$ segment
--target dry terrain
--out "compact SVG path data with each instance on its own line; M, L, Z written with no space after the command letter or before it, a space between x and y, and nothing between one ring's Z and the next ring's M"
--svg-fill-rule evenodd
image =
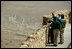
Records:
M71 2L69 1L1 1L1 47L4 48L16 48L20 47L22 40L24 43L24 41L27 37L28 35L36 32L36 30L42 26L42 21L43 15L49 14L54 11L66 9L70 11L71 9Z

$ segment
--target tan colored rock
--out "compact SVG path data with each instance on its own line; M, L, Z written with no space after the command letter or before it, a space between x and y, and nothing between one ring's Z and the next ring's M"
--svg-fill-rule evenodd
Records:
M28 48L28 46L26 45L21 45L20 49L21 48Z
M25 42L24 41L20 48L45 48L48 43L48 37L49 25L47 25L47 20L52 17L51 13L50 15L44 15L43 18L43 25L40 29L39 28L35 34L29 35ZM69 20L72 20L70 18L72 17L69 17L68 13L69 15L69 11L65 10L58 10L60 11L55 11L54 13L57 17L59 13L60 14L64 14L65 16L65 18L68 24Z
M29 35L27 40L25 40L27 41L23 43L25 44L20 47L21 49L22 47L25 48L23 47L27 48L25 47L30 48L45 48L46 44L45 46L46 40L46 36L45 31L46 33L46 27L48 26L43 26L43 27L37 30L36 34Z

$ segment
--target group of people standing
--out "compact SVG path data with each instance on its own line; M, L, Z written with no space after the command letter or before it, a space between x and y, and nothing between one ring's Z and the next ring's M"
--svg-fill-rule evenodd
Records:
M48 40L51 41L47 43L51 43L55 45L53 46L57 46L58 44L58 35L61 37L59 38L60 40L59 44L63 44L64 42L64 31L66 23L66 19L65 21L64 16L63 14L58 14L58 17L53 14L55 13L52 13L52 19L48 19L47 24L49 24L49 29L48 34L49 32L48 36ZM50 39L49 40L49 38L50 38Z

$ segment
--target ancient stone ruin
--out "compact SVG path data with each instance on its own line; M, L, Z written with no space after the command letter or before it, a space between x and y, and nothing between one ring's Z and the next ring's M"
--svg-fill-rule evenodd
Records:
M44 15L43 18L43 24L42 22L43 26L39 29L38 29L36 33L33 34L28 36L28 37L25 41L24 43L23 41L20 47L21 48L45 48L48 43L48 32L49 28L46 22L47 22L48 19L51 18L52 15L50 14L48 15ZM54 11L54 13L57 17L59 13L60 14L64 14L66 20L66 24L72 23L71 22L71 12L67 10L60 10L58 11Z

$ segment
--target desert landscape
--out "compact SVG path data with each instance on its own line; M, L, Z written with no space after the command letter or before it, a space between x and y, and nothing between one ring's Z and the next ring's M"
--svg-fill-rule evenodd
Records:
M27 36L31 34L36 33L36 30L40 28L41 26L42 28L43 16L44 15L46 15L52 13L54 11L67 9L67 10L71 11L71 2L69 1L1 1L1 48L19 48L22 42L24 42L24 41L27 37Z

